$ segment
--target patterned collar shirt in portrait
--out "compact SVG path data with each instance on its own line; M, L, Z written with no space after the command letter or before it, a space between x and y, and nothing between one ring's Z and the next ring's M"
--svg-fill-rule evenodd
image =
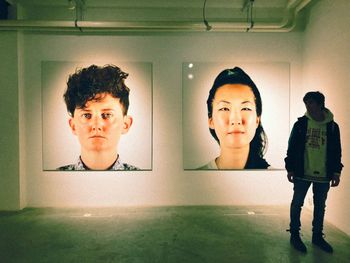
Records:
M123 171L132 170L140 170L140 169L132 165L125 163L123 163L119 157L118 157L116 161L107 169L99 171L110 171L125 170ZM87 167L83 162L80 157L79 157L76 163L64 166L58 168L58 170L65 171L93 171Z

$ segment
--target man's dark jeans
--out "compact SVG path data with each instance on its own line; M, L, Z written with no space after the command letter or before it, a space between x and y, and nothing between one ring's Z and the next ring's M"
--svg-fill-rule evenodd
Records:
M325 183L311 182L298 179L294 179L294 192L292 201L290 209L290 230L292 233L299 232L301 226L300 217L301 213L301 209L304 203L304 199L311 184L313 184L313 193L314 209L312 225L313 227L313 233L321 233L323 229L323 224L326 204L327 195L330 188L330 183Z

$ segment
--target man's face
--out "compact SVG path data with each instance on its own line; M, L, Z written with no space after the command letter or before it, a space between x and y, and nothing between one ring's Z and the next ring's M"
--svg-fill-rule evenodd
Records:
M310 99L306 101L305 100L305 104L307 111L312 117L321 113L322 113L322 109L321 105L318 104L315 100L311 99Z
M248 147L255 134L257 128L259 124L260 119L257 115L256 110L255 97L250 87L246 85L238 84L226 84L217 89L213 103L213 111L212 116L209 120L209 127L214 130L220 142L220 147L239 148Z
M109 94L98 94L94 99L87 102L84 108L80 109L76 108L74 112L74 116L69 121L73 134L77 135L82 149L82 151L92 152L111 151L117 151L117 147L121 134L127 133L132 123L132 118L129 116L123 116L122 106L119 99L113 97Z

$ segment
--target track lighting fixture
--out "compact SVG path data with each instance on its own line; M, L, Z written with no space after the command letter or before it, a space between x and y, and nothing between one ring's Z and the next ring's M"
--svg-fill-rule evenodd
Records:
M212 27L206 19L206 12L205 14L206 8L206 4L207 0L204 0L203 9L203 22L206 27L206 30L209 31L213 28Z
M74 10L76 8L76 4L75 0L68 0L68 9L70 10Z
M256 0L246 0L244 3L242 10L243 12L246 8L247 10L247 22L251 25L246 29L246 33L254 27L253 13L254 1Z

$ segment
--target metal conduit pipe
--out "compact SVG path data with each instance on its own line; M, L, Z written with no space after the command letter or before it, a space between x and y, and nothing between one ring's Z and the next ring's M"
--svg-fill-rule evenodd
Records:
M205 27L202 22L178 22L160 21L152 22L148 21L142 22L122 22L100 21L68 21L34 20L0 20L0 30L17 30L40 31L72 31L83 30L83 32L196 32L205 31ZM295 28L296 24L296 18L299 12L308 4L313 0L290 0L288 3L288 14L282 22L276 23L255 23L250 32L289 32ZM212 29L211 31L220 32L245 32L250 25L248 22L210 22Z
M313 0L304 0L297 2L296 4L297 0L290 0L288 4L288 16L284 18L284 19L281 23L277 25L271 24L272 25L266 24L264 24L263 27L259 28L259 24L257 24L249 31L256 32L289 32L293 30L295 28L296 24L296 16L297 18L299 12L308 4ZM270 29L270 31L267 30Z

